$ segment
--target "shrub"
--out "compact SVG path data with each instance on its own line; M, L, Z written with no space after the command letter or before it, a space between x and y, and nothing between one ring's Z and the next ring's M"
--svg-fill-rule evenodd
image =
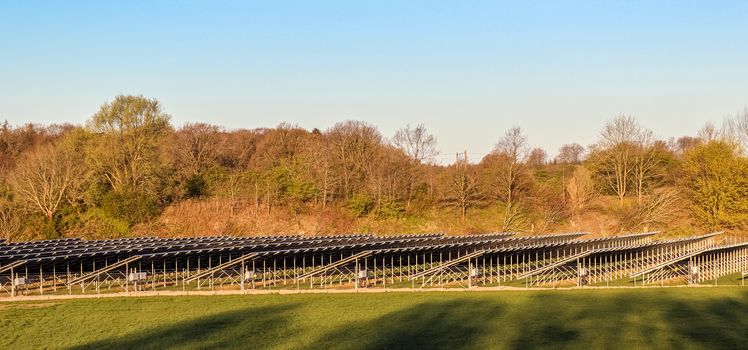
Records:
M201 197L207 194L207 187L205 179L200 175L194 175L189 177L185 183L185 198L194 198Z
M156 199L146 194L137 192L109 192L102 197L100 207L106 217L122 220L127 223L130 227L138 223L145 221L154 217L159 213L159 205Z
M393 218L397 218L402 217L405 210L399 202L392 200L388 201L385 201L380 204L379 210L377 213L378 217L384 219Z
M370 213L374 206L374 201L369 197L363 194L355 194L352 198L348 200L347 207L351 212L354 216L360 217L364 216Z

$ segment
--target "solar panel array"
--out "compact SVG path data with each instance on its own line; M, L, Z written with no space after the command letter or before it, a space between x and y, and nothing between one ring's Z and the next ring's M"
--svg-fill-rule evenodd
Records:
M145 237L96 240L84 240L77 238L7 243L0 243L0 274L4 273L3 267L22 263L25 269L35 271L41 269L67 272L72 264L81 273L94 271L99 267L136 256L147 263L170 264L174 258L200 260L192 264L199 268L206 260L209 265L214 257L220 261L255 252L259 256L298 260L312 259L319 254L333 254L348 255L363 251L371 251L378 254L416 252L431 252L469 250L491 247L519 246L574 241L586 233L580 232L519 237L510 232L496 233L450 236L439 233L378 236L367 234L349 234L324 236L285 235L281 236L235 237L226 236L171 238Z
M17 284L26 288L36 283L40 294L49 287L56 291L61 284L71 291L74 286L85 292L87 283L110 288L114 285L127 288L134 272L155 286L159 280L163 286L196 283L198 289L205 283L222 285L226 283L256 286L261 282L262 287L303 281L312 287L338 283L358 286L360 277L375 284L420 278L421 286L468 283L479 277L485 286L523 278L537 285L559 280L600 281L614 275L620 278L627 274L642 276L642 281L654 281L682 275L683 264L702 257L703 253L720 251L725 253L708 255L710 260L702 260L709 276L716 274L711 266L722 266L716 259L731 255L730 266L748 268L748 243L718 245L715 238L719 233L675 239L654 240L655 232L586 238L587 232L575 232L539 235L522 235L505 232L451 236L439 233L380 236L369 234L351 234L324 236L287 235L279 236L233 237L226 236L169 238L147 237L89 240L76 238L23 242L0 241L0 294L4 291L14 293ZM741 249L746 249L745 257L734 255Z

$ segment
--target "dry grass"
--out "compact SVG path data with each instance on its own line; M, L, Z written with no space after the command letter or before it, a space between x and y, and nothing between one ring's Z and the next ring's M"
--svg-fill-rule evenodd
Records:
M187 200L168 207L155 221L136 226L133 235L190 236L217 235L230 235L243 236L296 233L310 235L320 235L346 233L364 233L387 234L435 232L454 234L468 234L500 231L501 225L501 209L495 206L469 210L467 219L463 221L457 212L449 208L435 208L416 215L406 215L396 218L379 218L372 216L358 218L353 216L344 208L330 207L324 210L307 208L295 213L284 207L272 208L269 214L264 206L257 209L250 203L234 204L233 213L228 200L219 198L202 200ZM583 214L565 220L549 228L548 232L586 231L598 236L605 236L622 233L617 199L610 197L602 197L595 200ZM694 224L684 210L664 225L656 227L641 227L627 231L662 230L666 236L679 236L702 233L708 231ZM528 233L540 233L528 218L524 225L524 231ZM747 233L739 231L730 233L741 235Z

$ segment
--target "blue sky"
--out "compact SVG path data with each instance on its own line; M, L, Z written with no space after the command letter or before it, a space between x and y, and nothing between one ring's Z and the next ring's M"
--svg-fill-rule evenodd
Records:
M386 137L405 124L424 123L438 138L443 161L451 160L455 152L466 149L474 160L488 152L508 127L520 125L533 145L545 148L552 156L564 142L593 143L605 121L619 114L633 115L662 138L692 134L708 120L718 122L748 106L748 1L566 1L296 1L0 1L0 117L14 124L27 123L84 122L101 104L119 94L140 94L159 99L176 125L200 120L233 128L272 127L283 121L323 130L344 119L359 119L377 125Z

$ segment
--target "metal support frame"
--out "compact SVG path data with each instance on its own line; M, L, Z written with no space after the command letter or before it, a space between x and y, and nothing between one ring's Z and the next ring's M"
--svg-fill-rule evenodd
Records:
M343 265L349 263L356 261L358 259L363 258L369 256L374 252L371 251L364 251L357 253L350 256L325 265L323 265L307 273L301 275L296 279L304 280L314 276L322 274L327 271Z
M89 273L73 279L66 284L71 285L83 283L92 279L98 277L103 274L137 261L141 259L141 256L133 256L128 258Z
M183 283L190 283L192 282L208 276L212 276L216 273L226 269L251 260L257 257L259 255L256 253L249 253L236 258L230 260L226 262L193 275L188 278L183 279Z

